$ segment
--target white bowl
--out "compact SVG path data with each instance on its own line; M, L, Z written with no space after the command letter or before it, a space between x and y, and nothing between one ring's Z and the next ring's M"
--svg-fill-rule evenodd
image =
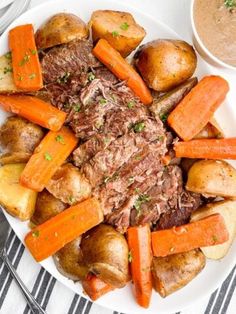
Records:
M193 43L196 49L199 53L205 60L206 61L216 67L222 70L225 70L231 74L236 74L236 67L228 64L224 62L211 53L207 47L205 45L201 39L197 31L194 19L194 6L195 0L191 0L190 12L192 29L193 31Z

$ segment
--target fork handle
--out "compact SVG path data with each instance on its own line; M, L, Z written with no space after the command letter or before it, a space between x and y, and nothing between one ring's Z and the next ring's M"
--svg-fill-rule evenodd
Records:
M3 250L2 255L3 256L1 256L4 263L7 267L12 276L20 289L30 308L32 312L32 313L37 314L46 314L46 313L37 302L26 287L25 285L20 278L17 273L10 261L5 250Z

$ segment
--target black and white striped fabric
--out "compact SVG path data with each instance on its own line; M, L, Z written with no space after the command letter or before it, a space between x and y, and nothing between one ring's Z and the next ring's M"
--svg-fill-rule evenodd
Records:
M7 250L9 258L24 282L36 299L48 314L119 314L119 313L99 306L74 293L60 283L34 261L23 245L16 236L12 230L7 241ZM217 289L211 296L190 308L181 311L181 314L236 314L236 294L234 294L236 283L236 265L219 289ZM0 260L0 314L30 314L30 310L12 278L6 268Z

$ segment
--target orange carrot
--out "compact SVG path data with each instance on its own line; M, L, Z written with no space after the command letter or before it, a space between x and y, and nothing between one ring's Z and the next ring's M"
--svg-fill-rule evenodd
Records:
M114 288L114 287L106 283L94 275L92 274L88 274L86 278L82 281L82 285L85 292L94 302L96 300L105 294L115 289Z
M57 169L66 159L74 149L78 141L73 133L68 128L64 127L58 132L49 131L47 135L43 139L32 155L22 173L20 179L20 184L26 187L36 191L42 191Z
M186 141L190 140L199 133L211 118L216 110L224 100L228 91L229 91L229 86L226 80L225 80L219 76L206 76L193 88L177 106L170 114L167 120L169 124L182 139Z
M189 251L196 248L215 245L223 243L227 241L229 237L228 231L223 218L220 214L214 214L205 218L182 226L176 227L169 229L152 232L152 243L153 255L158 257L162 257L173 254L185 252Z
M45 102L38 98L30 96L10 95L0 95L0 105L4 110L9 112L14 113L25 118L30 121L44 127L54 131L58 131L62 126L65 121L66 117L66 113L61 111L50 104Z
M128 239L128 243L131 255L131 271L132 279L134 284L135 292L136 299L139 305L146 308L149 306L152 290L151 264L152 263L151 244L151 238L150 227L147 225L143 225L145 226L130 227L127 232Z
M52 255L67 244L85 232L97 225L103 221L103 213L99 201L94 198L90 198L67 209L38 226L28 233L25 238L25 243L31 253L36 261L41 261Z
M169 165L171 161L171 156L168 154L166 154L166 155L162 157L162 161L165 166Z
M228 138L226 139L204 139L194 140L187 142L179 142L174 145L174 149L176 153L176 157L198 158L215 159L236 159L236 138Z
M43 82L42 73L35 42L33 25L31 24L24 25L18 26L10 30L9 35L9 46L11 50L12 54L12 62L14 83L19 89L27 91L35 91L41 89L43 86Z
M153 100L150 91L144 82L141 77L129 63L121 56L119 52L114 49L105 39L100 39L93 50L93 54L104 64L105 64L110 71L115 74L118 78L122 80L126 80L127 84L140 99L146 105L151 104Z

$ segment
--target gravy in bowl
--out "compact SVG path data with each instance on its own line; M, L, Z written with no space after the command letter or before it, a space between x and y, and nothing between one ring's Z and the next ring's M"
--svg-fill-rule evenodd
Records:
M194 5L194 20L195 24L198 34L206 48L216 57L222 61L228 64L236 67L236 0L195 0Z

